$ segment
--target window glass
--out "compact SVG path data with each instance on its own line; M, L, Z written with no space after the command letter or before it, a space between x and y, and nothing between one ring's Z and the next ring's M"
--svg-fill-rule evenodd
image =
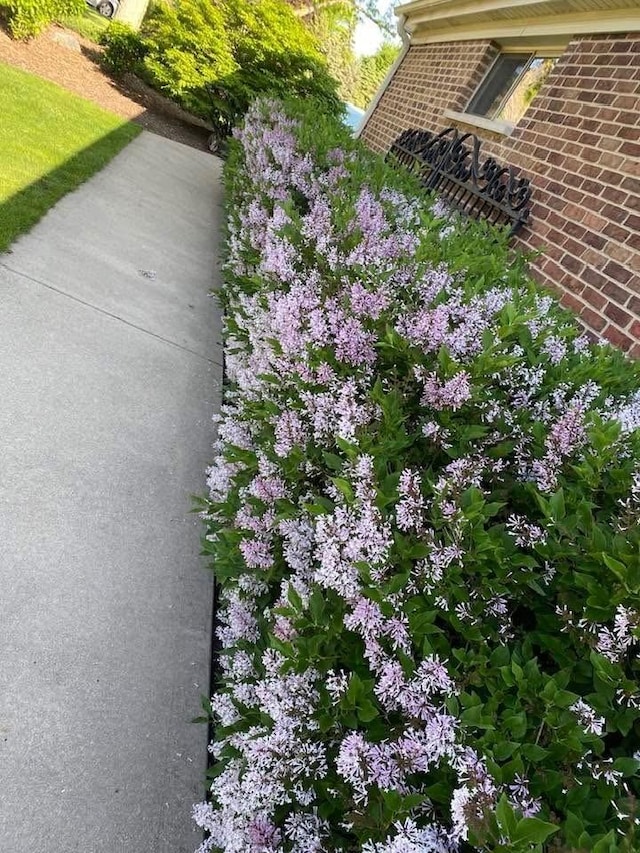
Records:
M556 58L535 57L528 66L510 93L500 106L496 114L495 118L515 124L523 116L531 102L542 86L546 78L556 63Z
M492 119L496 119L514 124L520 119L539 90L556 62L554 58L536 56L532 54L509 54L500 55L468 105L466 112Z
M497 59L468 106L467 111L473 114L493 118L505 97L522 74L530 61L531 54L502 54Z

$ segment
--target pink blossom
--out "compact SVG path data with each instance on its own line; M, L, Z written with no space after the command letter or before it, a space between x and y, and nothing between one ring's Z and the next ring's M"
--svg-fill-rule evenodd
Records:
M581 725L584 729L586 733L601 736L604 730L605 723L605 719L597 715L593 709L580 698L569 708L577 717Z
M396 506L396 522L400 530L407 531L411 529L420 530L424 522L423 514L425 509L425 502L421 492L421 476L410 469L404 469L401 474L398 488L400 499Z
M273 565L273 556L269 545L264 539L245 539L241 540L239 547L246 564L249 568L268 569Z
M438 380L435 374L428 375L425 380L423 393L421 399L421 405L438 410L449 408L455 411L471 399L472 394L469 375L465 371L461 371L453 378L443 383Z

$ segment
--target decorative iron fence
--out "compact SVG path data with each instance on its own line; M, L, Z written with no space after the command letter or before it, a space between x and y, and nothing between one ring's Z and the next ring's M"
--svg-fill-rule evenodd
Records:
M424 187L433 191L453 208L468 216L485 219L496 225L511 225L510 234L514 234L529 220L532 189L529 179L519 176L515 168L502 166L492 157L481 158L481 141L472 133L460 133L456 128L450 127L437 134L425 130L413 129L405 130L393 143L387 155L388 160L392 158L418 176Z

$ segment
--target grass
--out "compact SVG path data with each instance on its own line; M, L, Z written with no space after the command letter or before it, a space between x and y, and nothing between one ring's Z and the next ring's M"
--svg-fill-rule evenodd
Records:
M100 169L138 134L138 127L42 79L0 64L0 206L0 252L5 251L13 240L33 226L53 204Z
M92 9L86 8L82 15L60 19L59 23L65 27L74 31L88 40L98 43L100 36L108 26L109 20Z

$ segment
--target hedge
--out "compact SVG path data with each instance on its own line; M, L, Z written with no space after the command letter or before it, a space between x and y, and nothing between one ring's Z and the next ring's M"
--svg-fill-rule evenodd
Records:
M263 94L316 99L324 112L340 113L343 107L337 96L336 83L330 75L319 44L286 0L218 0L214 4L208 0L158 0L151 4L139 33L117 22L112 23L102 36L101 43L105 46L104 61L108 69L117 75L132 72L194 114L220 123L225 132L242 117L253 99Z
M504 232L459 220L441 201L426 197L412 179L364 151L333 122L271 100L253 105L225 166L229 227L225 285L227 385L206 503L206 546L221 588L219 678L211 703L215 732L210 793L193 814L207 836L200 849L239 853L526 851L638 851L640 569L639 368L609 346L590 343L570 315L528 278L526 259L509 250Z
M0 11L4 6L8 16L10 32L15 39L29 39L35 36L55 20L81 15L86 7L84 0L0 0Z

